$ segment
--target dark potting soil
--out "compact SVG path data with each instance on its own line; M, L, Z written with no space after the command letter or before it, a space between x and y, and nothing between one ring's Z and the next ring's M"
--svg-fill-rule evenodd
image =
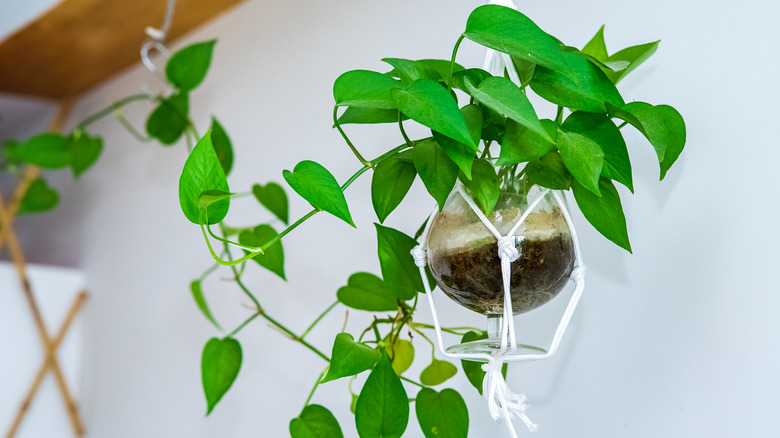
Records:
M572 243L569 236L559 235L550 238L535 240L525 239L520 243L521 257L510 265L512 306L514 314L526 312L547 303L559 293L565 285L572 270L574 258ZM484 314L499 314L503 312L503 280L497 242L493 242L472 248L461 248L439 256L434 268L441 274L441 278L445 285L444 291L452 298L471 310Z

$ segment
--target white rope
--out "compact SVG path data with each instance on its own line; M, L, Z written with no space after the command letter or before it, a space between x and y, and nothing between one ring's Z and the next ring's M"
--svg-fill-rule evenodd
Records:
M525 412L528 407L525 394L515 394L508 386L501 372L502 364L509 361L525 361L545 359L555 354L581 297L584 287L585 268L583 264L578 238L570 216L563 201L558 194L546 189L531 203L506 236L502 236L477 206L473 199L466 193L459 181L454 190L458 192L487 228L497 237L499 256L501 260L504 294L504 307L501 331L501 348L492 355L485 353L449 353L444 348L440 324L433 297L432 291L425 272L426 258L424 247L428 239L431 226L438 209L434 208L422 236L422 243L410 251L419 270L431 310L438 343L438 349L445 357L486 361L482 368L486 373L483 383L483 394L487 400L490 414L495 421L504 420L512 438L518 438L511 421L513 417L519 418L531 432L537 431L537 425L532 422ZM575 282L575 288L560 321L547 352L543 354L512 354L516 349L516 343L511 295L511 263L521 257L516 245L523 240L514 234L523 222L544 197L551 193L566 220L572 238L575 260L570 279Z
M166 11L162 27L158 29L150 26L145 28L145 34L150 38L142 46L140 50L140 55L143 65L161 81L166 87L165 94L169 94L173 91L173 87L169 84L164 74L159 70L151 59L150 51L154 50L166 58L170 56L170 52L165 45L166 39L172 23L176 0L168 0Z
M508 73L509 79L517 85L521 87L522 83L511 59L511 56L506 53L497 51L493 49L488 49L486 55L483 65L483 70L497 76L503 76L505 71ZM512 0L490 0L489 3L504 6L514 9L518 9Z

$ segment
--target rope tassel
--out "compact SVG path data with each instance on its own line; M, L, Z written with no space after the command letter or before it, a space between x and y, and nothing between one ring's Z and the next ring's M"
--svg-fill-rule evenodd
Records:
M500 421L502 418L506 423L512 438L517 438L514 428L511 423L511 417L520 418L531 433L537 431L537 425L531 421L525 412L529 406L525 402L527 398L525 394L516 394L509 388L505 380L501 371L503 362L500 358L496 358L481 366L486 373L483 383L483 394L488 403L488 407L491 417L495 421Z

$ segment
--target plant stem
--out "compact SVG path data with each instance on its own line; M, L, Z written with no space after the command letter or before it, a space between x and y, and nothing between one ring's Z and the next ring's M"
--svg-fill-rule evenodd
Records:
M289 336L293 340L300 343L307 348L319 356L326 361L330 363L330 358L315 347L304 340L289 329L283 325L278 322L263 311L260 315L273 325Z
M120 108L116 108L113 112L114 118L132 135L136 138L136 140L142 143L149 143L152 139L145 136L136 129L126 118Z
M206 229L207 229L210 236L214 239L226 244L230 244L252 251L256 251L260 248L257 247L246 245L223 238L216 235L211 231L210 225L205 225ZM224 235L228 235L224 229L222 231Z
M451 92L452 88L452 80L454 73L454 69L455 61L459 47L461 43L465 37L465 35L461 35L454 46L451 58L451 62L449 76L447 83L448 87L448 92Z
M401 380L403 380L407 382L415 385L421 388L426 388L426 386L422 384L412 380L403 376L399 376Z
M237 270L233 264L230 267L234 275L236 282L245 294L249 297L256 307L258 313L263 313L262 307L257 299L248 289L243 283ZM230 252L228 244L225 242L223 242L224 247L227 257L230 262L233 262L232 254ZM222 230L222 231L224 235L224 230Z
M421 331L415 327L416 326L411 325L411 329L416 333L423 337L428 343L430 343L433 348L432 353L433 356L433 351L435 351L435 343L429 338Z
M334 106L333 114L333 118L334 124L341 135L354 154L361 163L365 166L370 165L368 161L364 159L362 155L358 152L356 148L348 138L338 122L337 118L338 112L338 106Z
M339 301L335 301L334 303L329 306L326 310L319 315L309 327L305 330L301 336L301 338L305 338L307 335L321 320L323 318L334 308L339 304Z
M322 371L316 381L314 386L309 394L306 401L304 405L304 409L308 406L314 394L326 372L328 368L326 366L326 369Z
M293 332L288 328L277 321L266 313L258 301L245 285L238 275L234 264L231 269L236 276L235 278L238 285L253 302L257 309L257 313L239 327L239 330L250 321L257 316L261 316L274 326L289 336L293 340L300 343L313 352L330 363L330 358L315 347L304 340ZM233 256L228 252L228 257L231 261Z
M219 263L215 263L210 267L203 273L199 279L200 281L204 281L206 277L207 277L217 269L220 265Z
M563 115L564 109L562 106L558 106L557 109L556 116L556 120L555 118L556 123L561 124L563 120Z
M407 146L412 147L414 146L414 142L412 142L405 131L401 117L401 113L399 110L398 115L398 123L400 131L407 145Z
M108 115L115 110L128 104L136 101L145 100L153 100L153 98L146 94L135 94L126 97L115 102L111 105L89 116L80 122L76 127L76 129L82 129Z
M625 121L619 125L618 128L619 129L621 129L629 123L626 121Z
M261 312L256 312L250 317L242 323L235 329L226 336L227 337L233 337L258 316L260 316Z
M482 332L483 330L478 328L472 327L462 326L460 327L452 327L446 328L442 326L441 331L448 333L459 335L464 334L457 331L469 331ZM415 322L412 326L428 329L436 329L433 325L423 323L419 323Z

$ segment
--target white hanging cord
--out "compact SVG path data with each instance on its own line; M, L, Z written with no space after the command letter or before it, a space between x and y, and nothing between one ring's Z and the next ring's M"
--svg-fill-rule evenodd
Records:
M478 217L485 225L496 238L496 239L500 239L502 235L488 219L475 202L465 191L463 184L458 180L457 180L455 188Z
M504 420L512 438L518 438L511 420L514 416L519 418L532 433L538 429L525 413L527 407L525 395L513 393L506 383L500 370L504 362L538 360L548 358L556 352L581 297L584 287L585 268L583 264L577 235L570 217L563 201L557 193L546 190L531 203L507 236L502 236L481 211L459 182L455 188L492 234L497 235L504 287L504 318L502 322L501 349L492 355L485 353L447 353L444 348L439 320L431 290L425 270L426 256L424 248L434 217L438 210L435 207L422 235L422 243L410 251L419 270L431 310L438 343L438 349L445 357L487 361L482 367L486 374L483 384L483 394L488 402L488 408L491 416L495 421ZM566 220L572 239L575 259L574 268L570 276L576 285L547 352L543 354L512 354L516 348L516 344L510 288L511 265L520 255L516 247L518 240L514 233L546 194L552 194Z
M483 64L483 69L493 75L503 76L505 71L508 73L509 79L517 85L521 87L522 83L512 61L510 56L506 53L500 52L493 49L488 49L487 51L485 60ZM516 10L517 8L512 0L491 0L487 3L508 7Z
M145 28L145 33L151 38L156 41L163 43L166 41L167 34L170 29L172 22L173 15L175 7L175 0L168 0L166 12L164 19L163 26L159 29L150 26Z
M536 207L544 198L547 194L551 192L549 188L545 188L537 198L528 206L526 210L521 216L507 235L514 235L525 220L532 212Z
M175 8L176 0L168 0L166 11L162 27L158 29L150 26L145 28L145 32L149 39L143 45L140 51L141 60L144 66L159 79L165 86L165 95L169 94L174 90L168 82L164 74L159 70L151 59L150 51L154 50L166 58L170 56L170 52L165 45L166 39L171 26Z

